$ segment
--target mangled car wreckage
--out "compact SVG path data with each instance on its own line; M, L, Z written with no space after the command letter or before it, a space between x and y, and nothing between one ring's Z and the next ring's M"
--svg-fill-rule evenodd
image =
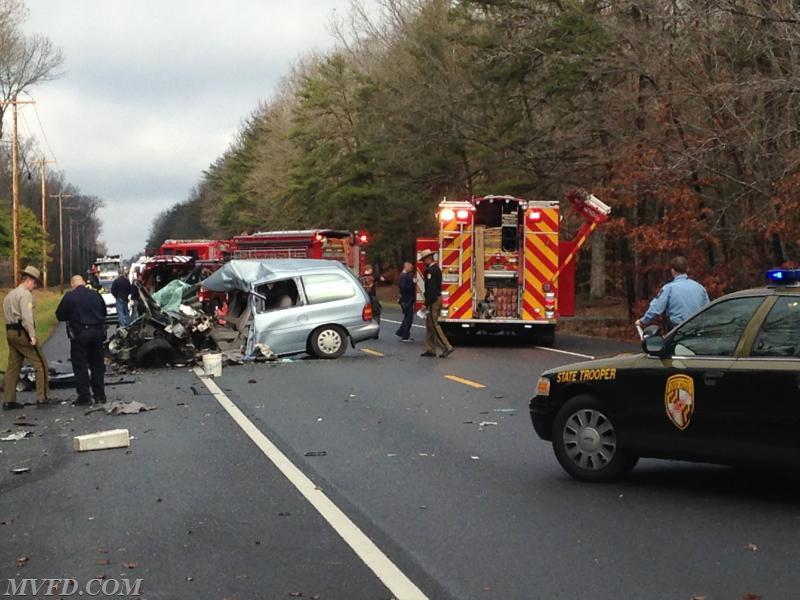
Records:
M118 329L108 344L109 355L117 362L147 366L192 362L205 350L220 350L229 357L246 358L280 356L308 353L319 358L338 358L346 352L348 342L353 345L379 336L379 325L373 318L370 299L355 277L343 266L335 261L271 259L267 260L232 260L201 282L203 289L225 295L227 301L213 318L192 306L172 302L167 309L141 287L141 314L129 327Z

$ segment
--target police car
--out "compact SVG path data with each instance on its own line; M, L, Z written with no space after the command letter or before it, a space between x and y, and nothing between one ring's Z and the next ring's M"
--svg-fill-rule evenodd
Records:
M711 303L663 337L656 335L643 338L643 353L572 364L547 371L539 379L535 396L529 404L534 429L541 438L551 442L560 465L572 476L583 481L609 481L628 473L642 456L730 464L754 463L793 468L800 464L800 270L772 270L767 275L767 287L729 294Z

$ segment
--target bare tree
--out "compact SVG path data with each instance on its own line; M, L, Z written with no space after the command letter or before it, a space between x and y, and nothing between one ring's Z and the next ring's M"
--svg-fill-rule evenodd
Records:
M0 100L8 101L40 82L51 80L60 74L59 69L64 61L63 52L46 37L39 35L26 36L21 30L21 26L27 16L27 11L21 0L0 0ZM0 137L2 137L2 118L7 108L7 104L0 104Z

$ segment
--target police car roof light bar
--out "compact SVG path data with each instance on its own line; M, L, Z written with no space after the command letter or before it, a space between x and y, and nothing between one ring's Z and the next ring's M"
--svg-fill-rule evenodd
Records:
M773 269L766 272L766 277L768 284L778 286L800 286L800 269Z

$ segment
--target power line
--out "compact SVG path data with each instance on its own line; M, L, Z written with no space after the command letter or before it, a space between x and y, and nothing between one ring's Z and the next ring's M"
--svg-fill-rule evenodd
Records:
M60 166L56 156L50 144L41 121L38 111L37 105L33 103L34 111L35 115L41 132L46 146L52 157L55 162L56 166L60 168ZM31 95L26 93L29 97Z

